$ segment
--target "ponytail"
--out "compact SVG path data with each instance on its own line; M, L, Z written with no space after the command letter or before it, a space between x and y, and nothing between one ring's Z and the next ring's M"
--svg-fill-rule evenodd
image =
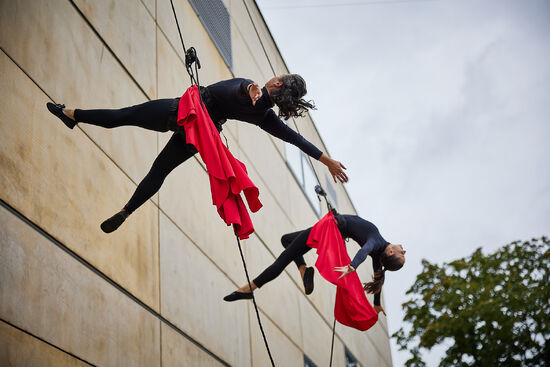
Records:
M384 283L385 277L385 269L381 269L376 271L373 276L373 281L366 283L362 284L364 285L364 290L368 293L372 293L374 294L379 293Z
M364 283L364 290L368 293L373 293L375 294L380 292L385 279L385 270L396 271L402 268L404 261L404 256L398 256L395 254L389 255L384 251L381 255L379 262L381 269L376 271L373 276L373 282Z

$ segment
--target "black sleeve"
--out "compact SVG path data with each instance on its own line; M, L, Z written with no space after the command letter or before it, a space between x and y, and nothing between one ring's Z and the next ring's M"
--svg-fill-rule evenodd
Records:
M268 110L264 119L259 125L261 129L274 136L297 147L308 155L317 160L321 157L322 153L317 147L308 141L302 136L293 130L286 124L282 120L278 118L274 111L270 109Z
M378 258L372 257L373 267L373 271L375 272L382 269L382 266L381 266L379 261ZM381 288L379 292L374 294L374 305L376 306L380 306L380 298Z
M354 258L350 264L354 269L357 269L358 267L367 257L369 255L373 252L375 244L375 240L371 237L366 241L366 243L362 245L360 249L356 254Z
M230 93L234 93L237 95L237 99L240 105L252 105L252 101L247 90L247 88L250 84L254 83L252 80L248 79L243 79L241 83L239 83L236 89L230 92Z
M254 83L252 80L248 79L244 79L239 85L238 91L239 97L239 99L244 97L245 101L246 99L248 103L251 104L252 102L248 93L247 88L249 85Z

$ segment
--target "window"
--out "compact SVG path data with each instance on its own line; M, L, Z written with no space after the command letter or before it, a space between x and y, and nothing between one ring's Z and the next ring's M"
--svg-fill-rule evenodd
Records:
M326 175L325 176L325 188L334 208L338 208L338 198L334 187L332 183L332 178Z
M286 143L285 146L286 160L287 164L291 170L291 171L300 185L303 186L303 180L302 157L303 153L298 148L293 145Z
M302 153L303 166L304 176L304 183L303 188L309 200L318 216L320 213L320 202L315 191L315 187L318 183L317 177L309 160L306 155Z
M304 367L317 367L308 357L304 354Z
M318 185L317 177L307 156L299 149L293 145L287 143L285 144L286 158L286 162L308 200L318 217L321 212L321 204L315 192L315 185Z
M346 367L354 367L358 366L357 360L346 347L345 349Z
M232 54L231 31L231 25L230 16L222 0L211 0L207 1L201 0L190 0L190 3L200 19L227 65L232 71Z

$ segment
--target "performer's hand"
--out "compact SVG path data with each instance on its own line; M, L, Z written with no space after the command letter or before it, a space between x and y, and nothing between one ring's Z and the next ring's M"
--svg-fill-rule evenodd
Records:
M337 182L337 178L341 183L348 182L348 177L344 171L346 168L342 163L333 159L329 157L323 153L319 159L322 163L326 165L329 171L332 176L335 183Z
M334 270L332 270L336 272L340 272L343 274L337 279L341 279L344 276L356 270L350 265L347 266L339 267L334 267Z
M374 305L374 308L377 313L378 313L382 312L386 317L386 315L385 311L382 306L380 306Z
M249 95L252 101L252 105L255 106L256 101L260 98L261 98L262 94L261 88L255 83L251 83L247 88L248 88Z

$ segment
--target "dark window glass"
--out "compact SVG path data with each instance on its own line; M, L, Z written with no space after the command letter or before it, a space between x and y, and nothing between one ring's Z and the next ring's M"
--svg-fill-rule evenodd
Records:
M232 68L232 54L231 31L231 25L230 16L222 0L189 0L191 4L213 41L221 55L231 70Z
M304 367L317 367L308 357L304 354Z
M357 360L350 351L346 348L345 348L346 366L347 367L354 367L358 366Z

